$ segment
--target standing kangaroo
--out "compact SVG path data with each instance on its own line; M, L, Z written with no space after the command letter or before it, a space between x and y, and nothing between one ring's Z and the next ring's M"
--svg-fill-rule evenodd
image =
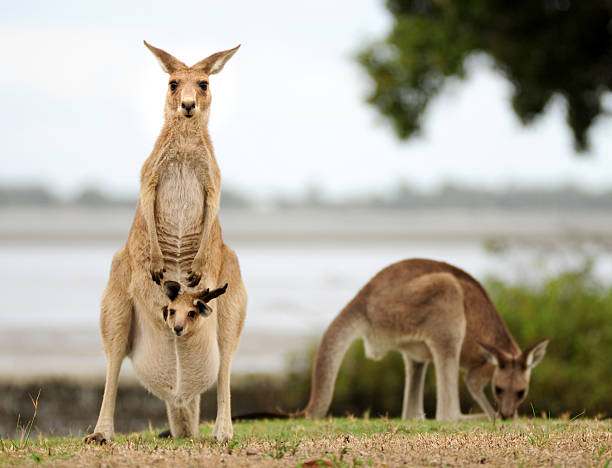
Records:
M218 352L218 375L210 376L211 366L198 364L198 359L206 359L197 353L187 354L192 361L182 366L189 369L184 378L193 384L199 382L201 390L218 379L217 416L213 434L218 441L230 440L233 435L230 402L230 365L242 331L246 311L247 295L241 277L238 260L232 249L224 244L217 214L220 196L220 174L207 128L211 102L209 76L219 72L239 48L216 53L190 67L163 51L144 42L170 76L164 111L165 122L151 154L142 168L140 196L126 246L115 254L111 267L110 278L102 297L100 322L107 367L104 395L97 424L93 433L85 438L85 442L103 443L114 436L114 414L118 376L123 359L129 355L139 379L148 390L165 401L171 428L179 428L172 436L198 436L197 425L180 423L184 419L199 421L200 393L189 392L196 395L188 402L175 397L177 370L174 335L165 322L161 311L168 303L168 298L159 284L163 278L192 287L211 288L224 283L232 284L229 290L216 300L216 334L210 346Z
M406 378L402 412L402 419L423 418L423 390L426 367L432 359L436 370L437 392L436 420L456 420L462 418L459 402L458 376L460 367L466 371L465 381L472 396L492 420L497 414L482 391L490 379L501 418L515 417L519 405L527 394L531 371L544 357L548 340L542 340L522 352L516 343L482 285L467 273L447 263L423 259L409 259L391 265L381 271L368 282L332 322L323 337L314 361L310 398L306 408L295 416L318 418L324 417L331 403L336 376L345 353L352 341L360 337L364 337L366 354L369 358L380 359L391 349L400 350L405 363Z

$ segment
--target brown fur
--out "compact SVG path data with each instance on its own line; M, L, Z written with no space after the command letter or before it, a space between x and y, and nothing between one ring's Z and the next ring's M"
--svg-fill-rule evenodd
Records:
M200 83L209 82L209 75L219 72L238 48L214 54L190 68L164 51L148 46L170 77L164 112L165 122L151 154L142 167L140 197L126 246L115 255L109 281L103 294L100 320L105 353L108 361L104 398L94 433L86 438L86 442L102 442L114 436L114 411L118 374L124 357L129 356L141 381L150 391L166 401L173 436L198 436L200 393L218 380L218 415L213 433L218 440L229 440L232 436L229 377L231 361L238 344L245 317L247 298L236 255L223 241L217 214L219 203L221 178L207 127L211 100L210 84L203 90ZM217 313L210 320L215 323L215 336L201 335L194 350L186 346L181 352L189 359L191 367L183 386L184 394L175 396L177 357L175 353L175 335L165 324L161 310L169 302L159 282L164 278L202 288L228 283L232 285L230 290L216 301ZM206 348L218 354L218 373L211 375L215 362L206 362L199 354Z
M447 263L424 259L409 259L390 265L372 278L334 320L325 333L314 362L310 400L302 414L308 417L324 417L332 400L334 383L343 356L351 342L358 337L364 337L368 357L380 359L392 348L402 352L406 366L406 382L402 418L423 417L423 386L427 364L433 360L436 368L437 384L437 420L459 419L458 379L459 367L466 371L465 380L469 390L488 416L492 419L496 413L486 398L483 388L490 379L503 417L513 416L527 392L531 370L544 356L547 340L537 343L522 353L482 285L467 273Z

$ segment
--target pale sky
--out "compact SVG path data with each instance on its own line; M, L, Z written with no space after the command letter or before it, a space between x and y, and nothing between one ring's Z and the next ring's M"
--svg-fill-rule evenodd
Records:
M336 198L391 190L402 180L418 189L431 190L447 182L490 188L527 185L557 186L570 183L594 190L612 189L612 120L604 117L591 129L592 151L588 156L574 156L570 132L564 122L564 104L557 98L547 115L531 127L523 128L508 106L510 87L481 56L472 59L468 81L450 84L429 109L422 138L399 143L376 110L363 102L371 82L353 59L356 53L367 41L382 37L391 25L382 0L293 2L263 1L135 2L115 1L95 2L4 2L0 19L0 125L0 184L43 183L68 196L91 184L120 195L137 194L140 167L149 154L162 125L167 76L143 44L143 39L191 64L215 52L243 44L219 75L212 76L210 87L213 97L210 129L225 186L240 189L258 198L275 194L300 195L313 186Z

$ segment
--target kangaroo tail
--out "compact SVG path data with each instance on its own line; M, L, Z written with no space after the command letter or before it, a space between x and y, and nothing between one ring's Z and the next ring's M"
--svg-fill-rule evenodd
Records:
M292 417L321 418L326 415L332 400L336 377L343 358L348 348L353 341L365 333L367 326L367 320L365 314L365 308L359 295L348 304L332 322L324 334L313 364L311 389L309 401L305 409L299 413L295 413Z
M287 419L295 417L291 414L280 410L276 412L253 412L235 416L232 417L232 421L235 422L252 420L267 419Z
M331 403L337 374L345 353L352 342L357 338L363 335L367 327L367 320L358 295L340 313L332 322L324 334L313 364L311 389L309 401L305 409L292 413L279 410L272 412L253 412L232 417L232 421L240 421L264 419L324 418Z

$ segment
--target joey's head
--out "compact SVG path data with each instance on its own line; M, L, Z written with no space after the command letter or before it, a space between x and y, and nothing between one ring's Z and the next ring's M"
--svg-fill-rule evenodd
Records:
M209 79L210 75L220 72L226 63L234 54L240 46L214 54L189 67L182 62L166 52L150 45L145 40L145 44L158 60L163 70L169 74L169 80L164 113L166 121L176 119L182 122L197 122L206 124L208 120L211 102L211 93Z
M511 355L491 345L479 343L489 362L495 366L494 374L491 380L492 392L498 407L498 414L504 419L516 417L518 408L528 393L531 371L544 357L549 340L545 339L530 346L518 355Z
M210 301L226 292L228 286L227 282L223 287L210 291L208 288L204 291L196 293L180 293L181 285L174 281L167 281L164 284L166 294L170 300L170 303L162 308L163 319L176 336L188 336L204 324L203 323L213 312Z

